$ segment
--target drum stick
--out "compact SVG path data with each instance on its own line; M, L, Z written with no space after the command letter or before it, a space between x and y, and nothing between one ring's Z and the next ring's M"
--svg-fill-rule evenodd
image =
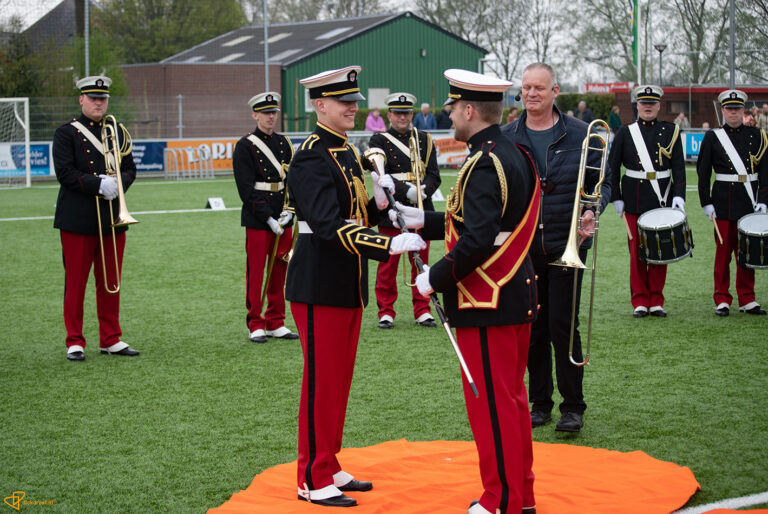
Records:
M714 225L715 231L716 234L719 240L720 245L723 245L723 239L719 230L718 226L716 222L716 217L713 213L712 217L712 221Z
M621 217L624 222L628 237L629 241L633 240L633 236L630 229L629 224L626 218L625 213L622 213Z

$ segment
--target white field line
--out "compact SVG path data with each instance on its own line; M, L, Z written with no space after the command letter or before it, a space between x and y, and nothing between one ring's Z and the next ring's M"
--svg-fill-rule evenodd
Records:
M717 509L737 509L765 503L768 503L768 492L765 492L756 494L722 500L721 501L699 506L681 509L673 512L675 514L702 514L709 511Z
M132 215L159 214L189 213L198 212L210 212L225 211L240 210L242 207L232 207L215 210L209 208L195 209L165 210L131 212ZM0 218L0 222L15 221L49 220L54 218L54 216L40 216L38 217L30 217L8 218Z

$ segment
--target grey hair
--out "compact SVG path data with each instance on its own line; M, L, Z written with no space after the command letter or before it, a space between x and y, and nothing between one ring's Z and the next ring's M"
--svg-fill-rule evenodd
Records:
M553 67L545 63L541 62L535 62L526 66L524 70L523 69L523 74L532 69L541 69L545 70L550 74L553 88L557 83L557 78L556 73Z

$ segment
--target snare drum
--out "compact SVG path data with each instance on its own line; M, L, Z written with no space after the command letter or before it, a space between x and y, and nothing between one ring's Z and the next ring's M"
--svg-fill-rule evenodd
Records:
M692 236L685 213L681 210L669 208L657 208L646 212L639 217L637 221L639 241L639 257L646 262L656 264L665 264L679 261L690 255L694 246Z
M737 224L738 230L738 254L737 261L740 265L752 268L763 269L768 268L768 214L764 213L755 213L746 215L739 219Z

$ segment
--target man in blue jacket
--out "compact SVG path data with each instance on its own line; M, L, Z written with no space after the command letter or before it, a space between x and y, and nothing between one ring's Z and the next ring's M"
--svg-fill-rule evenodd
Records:
M559 93L555 72L551 66L543 63L532 63L523 72L521 93L525 110L519 119L502 127L502 133L527 150L534 157L540 180L542 197L538 227L529 251L538 278L539 314L533 325L528 361L529 383L529 398L532 402L531 419L533 427L544 425L551 420L553 386L550 341L554 348L557 385L563 400L560 405L561 417L556 426L556 431L579 432L583 424L583 413L586 408L582 392L583 368L570 363L569 354L574 278L573 272L578 273L573 352L573 360L582 360L581 342L578 327L578 307L583 272L579 269L549 265L563 254L569 233L576 190L582 142L587 135L587 124L573 117L563 115L553 102ZM586 209L582 214L579 256L584 263L594 229L594 212ZM601 211L610 200L610 185L606 179L601 189L602 194ZM585 190L591 192L598 179L596 172L589 172L586 178ZM599 156L592 151L589 166L599 166Z

